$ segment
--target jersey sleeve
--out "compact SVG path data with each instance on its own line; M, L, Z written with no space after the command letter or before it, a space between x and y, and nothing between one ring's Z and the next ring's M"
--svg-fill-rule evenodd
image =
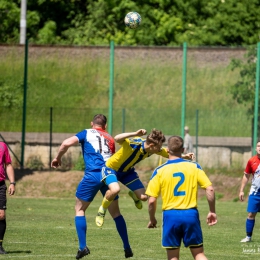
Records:
M83 141L86 140L86 134L87 130L86 129L80 132L75 135L79 140L79 143L85 142Z
M245 174L251 174L253 171L251 165L252 165L251 160L251 158L247 163L246 167L244 171Z
M198 169L198 183L201 188L205 189L213 184L211 182L209 179L206 174L202 169Z
M146 194L149 196L157 198L159 196L160 192L160 178L158 173L156 169L152 175L151 179L148 184L148 186L146 190Z
M5 164L10 164L12 162L11 159L7 145L4 143L4 160Z
M170 157L169 156L169 155L165 147L162 147L161 151L157 153L156 154L160 155L166 158Z

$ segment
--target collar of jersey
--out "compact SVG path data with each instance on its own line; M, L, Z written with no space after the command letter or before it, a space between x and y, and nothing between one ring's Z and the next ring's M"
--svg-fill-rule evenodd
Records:
M177 163L185 161L183 158L179 158L177 159L172 159L170 160L169 158L168 162L171 163Z
M105 132L105 130L100 127L94 127L93 129L99 130Z
M148 152L146 152L144 146L145 140L143 140L141 146L142 148L141 153L142 151L144 155L145 154Z

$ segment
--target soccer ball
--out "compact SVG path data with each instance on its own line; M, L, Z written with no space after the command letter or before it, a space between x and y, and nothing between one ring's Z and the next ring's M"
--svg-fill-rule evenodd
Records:
M124 21L126 26L130 28L131 29L136 29L141 23L141 19L142 21L140 14L136 12L130 12L126 14Z

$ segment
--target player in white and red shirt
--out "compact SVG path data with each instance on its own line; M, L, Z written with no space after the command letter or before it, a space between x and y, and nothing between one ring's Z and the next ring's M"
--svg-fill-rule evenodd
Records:
M242 179L239 197L242 202L244 199L244 188L248 182L250 178L251 174L252 176L252 182L249 194L248 200L248 204L247 208L248 216L246 222L246 232L247 236L243 239L242 238L241 242L250 242L251 240L252 235L255 223L255 219L257 212L260 212L260 141L259 139L256 146L256 150L257 154L249 159L245 169L243 178Z
M85 216L85 212L99 190L104 195L109 188L103 180L102 172L101 171L103 166L105 166L105 162L115 153L115 143L113 137L106 132L107 120L105 116L101 114L97 115L95 115L91 123L92 128L86 129L63 141L60 147L56 158L52 161L51 165L54 169L61 165L61 158L72 145L80 144L82 149L82 153L85 165L85 170L84 175L77 188L76 193L75 218L75 223L79 244L79 249L76 256L77 260L89 254L90 252L87 246L86 236L87 228L87 221ZM110 213L115 223L118 232L122 240L124 248L126 247L130 247L127 233L127 229L125 221L119 210L117 199L110 208ZM112 174L107 178L113 178Z

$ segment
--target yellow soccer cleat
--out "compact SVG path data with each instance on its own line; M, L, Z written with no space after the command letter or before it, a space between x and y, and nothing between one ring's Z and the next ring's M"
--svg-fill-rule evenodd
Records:
M134 192L130 190L128 193L130 197L134 200L135 205L137 209L142 209L142 201L137 198Z
M100 207L97 214L95 221L95 222L98 227L102 227L104 222L104 218L106 213L106 209L105 211L101 205Z

